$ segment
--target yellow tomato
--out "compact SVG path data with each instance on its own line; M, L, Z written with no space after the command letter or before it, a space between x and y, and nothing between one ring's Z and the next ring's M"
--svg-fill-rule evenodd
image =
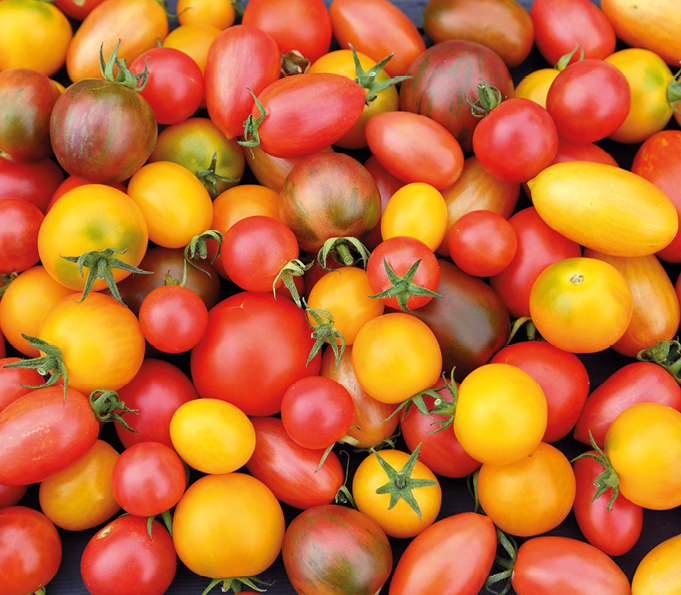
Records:
M381 91L366 105L360 117L347 134L334 144L340 147L348 149L357 149L367 147L365 131L367 122L371 116L390 111L397 111L399 107L399 97L397 89L394 85ZM352 53L350 49L342 49L327 53L313 63L307 71L311 73L333 73L342 75L353 80L357 78L357 74ZM361 67L366 72L377 64L375 60L360 52L356 52ZM391 78L382 70L376 78L377 82L386 82Z
M170 435L173 446L182 459L193 468L205 473L217 474L230 473L244 466L255 450L255 431L248 417L238 408L230 403L216 399L204 398L189 401L180 406L175 412L170 422Z
M177 49L186 53L195 60L204 74L208 50L212 42L223 31L211 24L192 23L190 24L183 24L171 31L163 41L163 46Z
M158 245L168 248L178 248L186 246L194 236L201 234L209 229L213 218L213 205L208 191L194 174L180 165L166 161L159 161L154 163L149 163L138 170L131 178L127 190L128 194L138 206L146 219L149 230L149 239Z
M618 475L620 492L630 501L644 508L656 510L668 510L681 505L681 413L671 407L657 403L648 402L632 405L621 412L612 423L605 436L604 451Z
M632 595L679 595L679 577L681 577L681 533L664 541L653 548L646 554L637 567L632 580Z
M121 509L112 493L111 482L113 468L119 456L118 452L108 443L98 439L88 454L66 470L41 482L39 490L39 501L42 512L58 527L71 531L79 531L89 529L105 522Z
M478 473L477 491L480 504L484 511L499 529L512 535L524 537L534 536L554 529L565 519L572 508L576 491L576 480L570 463L562 452L549 444L541 442L531 454L509 465L482 465Z
M51 3L38 0L3 0L0 4L0 71L18 68L27 68L49 76L58 72L64 65L68 48L73 36L71 25L65 15Z
M618 68L626 77L631 89L631 107L628 115L624 122L609 138L621 143L640 143L664 128L672 117L673 111L667 97L667 89L673 77L673 73L661 57L652 51L639 48L627 48L610 55L605 60Z
M223 31L234 24L236 14L233 0L178 0L176 10L178 16L178 20L181 26L189 24L203 24L213 26Z
M347 345L352 345L360 329L370 320L382 314L385 307L381 300L368 297L373 293L369 284L366 272L362 268L352 267L341 267L322 276L313 286L307 303L310 309L327 311L332 315L334 322L334 328L341 333ZM313 317L307 313L310 324L316 325ZM337 338L337 343L341 344L341 340Z
M383 241L396 236L409 236L417 238L423 242L433 251L439 247L445 236L448 222L448 211L444 197L437 189L426 183L416 182L404 186L392 195L384 209L380 222Z
M361 328L355 339L352 355L352 362L356 377L360 385L371 397L385 403L400 403L413 395L431 387L438 379L442 371L442 355L440 347L434 334L425 323L409 314L399 313L390 313L371 319Z
M281 550L285 529L285 522L281 505L269 488L252 476L239 473L232 473L223 475L207 475L199 479L190 486L177 504L173 520L173 540L179 557L190 570L198 575L216 579L234 577L254 576L263 572L275 561Z
M507 465L516 462L532 453L540 443L546 430L548 405L542 387L527 373L513 365L496 363L481 366L469 373L460 384L453 426L457 438L464 449L470 456L484 464L495 465Z
M592 258L576 257L559 261L546 268L536 280L530 293L530 315L537 329L545 340L563 350L575 353L592 353L607 349L623 336L632 318L634 303L632 291L625 277L612 265L607 262Z
M546 100L549 88L557 76L561 71L555 68L542 68L534 71L525 76L518 85L515 90L514 97L525 98L531 100L545 108L546 108Z
M54 280L47 272L42 265L37 265L21 273L21 274L11 282L0 301L0 329L10 345L23 354L32 357L38 357L40 353L37 349L27 344L22 334L34 337L38 335L39 325L44 315L62 298L72 295L73 291Z
M391 477L381 464L379 457L398 474L404 469L410 457L408 453L396 450L383 450L369 455L360 464L353 477L352 492L358 510L373 519L388 536L400 538L412 538L428 527L432 525L440 511L442 499L442 489L436 477L425 464L416 460L410 474L406 472L396 477ZM394 499L390 493L380 493L382 487L393 481L398 494L407 495L409 491L418 505L416 511L402 495L393 505ZM409 480L427 480L429 485L410 488Z

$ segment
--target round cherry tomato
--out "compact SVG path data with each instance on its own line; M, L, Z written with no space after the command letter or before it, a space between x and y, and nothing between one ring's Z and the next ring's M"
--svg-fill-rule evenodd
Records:
M198 65L204 75L204 98L201 104L202 109L206 108L205 93L206 89L205 80L205 72L208 53L212 42L221 34L222 30L213 24L193 23L185 23L170 31L168 35L163 42L163 47L171 47L183 51L193 58Z
M650 550L638 564L632 580L632 594L637 595L672 595L675 588L675 577L679 571L679 551L681 551L681 536L677 535L662 542Z
M20 397L32 390L29 386L37 386L44 382L43 378L35 369L25 368L9 368L4 365L22 360L16 357L6 357L0 359L0 411Z
M543 68L533 71L526 75L518 84L515 90L514 97L529 99L537 103L544 108L546 108L546 101L549 89L551 85L560 72L557 68Z
M64 179L64 173L57 163L51 159L45 159L36 163L16 163L4 158L0 157L0 199L7 197L26 199L36 205L41 211L45 212L52 196Z
M38 233L43 220L44 216L37 206L24 199L6 198L0 201L0 274L10 274L14 272L22 272L36 264L40 257L38 251Z
M19 504L26 494L29 486L8 486L0 485L0 509L7 508Z
M230 0L178 0L177 7L178 20L181 26L189 24L205 24L214 26L221 30L225 30L234 23L236 16L235 8Z

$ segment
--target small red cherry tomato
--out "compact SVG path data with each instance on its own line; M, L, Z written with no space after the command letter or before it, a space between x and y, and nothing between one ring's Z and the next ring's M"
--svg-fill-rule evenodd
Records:
M28 200L17 198L3 198L0 202L0 274L10 274L14 272L23 272L37 263L40 259L38 251L38 232L44 216L40 209Z

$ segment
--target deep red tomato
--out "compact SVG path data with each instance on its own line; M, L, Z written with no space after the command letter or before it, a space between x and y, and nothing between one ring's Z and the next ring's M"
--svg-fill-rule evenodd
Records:
M479 593L492 568L496 551L497 543L495 528L489 517L477 513L465 512L444 518L430 526L413 539L401 556L391 580L389 595L429 595L435 593L446 593L450 595L475 595ZM422 573L424 566L428 568L427 574Z
M14 272L21 272L31 267L37 263L40 257L38 253L38 232L44 216L37 206L25 199L6 198L0 201L0 274L10 274Z
M257 96L267 86L279 78L281 61L278 47L274 39L267 33L255 27L241 24L230 27L218 35L211 45L206 59L205 76L206 105L210 118L228 139L243 135L245 120L251 112L254 101L249 89ZM229 72L230 76L224 76L225 71Z
M490 284L503 301L512 317L530 316L529 301L531 287L541 272L551 264L565 258L581 256L581 248L578 244L550 228L541 218L534 207L529 207L518 212L510 218L509 222L515 231L517 240L516 254L510 264L500 273L490 278Z
M552 117L559 135L564 138L577 142L595 142L608 136L620 127L628 115L631 104L631 90L627 80L620 70L611 64L600 59L586 59L572 64L561 71L550 86L546 101L546 109Z
M141 74L147 67L148 77L145 86L138 92L151 106L158 124L168 125L181 122L193 115L201 104L204 94L204 85L203 74L196 61L183 51L169 47L160 47L149 50L139 55L129 67L132 74Z
M25 368L8 368L4 367L5 365L22 360L18 357L5 357L0 360L0 411L19 398L32 390L29 386L37 386L43 383L44 379L35 369Z
M372 155L364 162L364 166L371 175L375 182L378 190L381 201L381 213L382 213L390 197L405 184L385 169L376 158ZM364 239L364 243L369 250L374 250L382 240L380 229L380 216L379 221L369 235Z
M461 173L463 166L463 153L458 142L446 128L432 119L420 114L402 111L393 111L374 115L369 120L366 127L366 136L369 148L375 157L387 171L405 183L425 182L441 191L455 182Z
M604 446L605 436L610 425L621 412L632 405L643 402L656 402L664 404L681 411L681 388L674 379L666 370L651 362L633 362L617 370L595 389L588 398L576 422L573 435L575 439L586 444L590 444L589 432L600 449Z
M590 458L576 460L573 467L576 481L576 493L573 508L577 522L582 533L590 543L610 556L619 556L631 550L637 542L641 534L643 519L643 511L641 507L629 501L620 493L614 501L611 510L607 510L612 496L613 487L608 489L598 497L594 499L597 489L593 482L606 470L600 463ZM596 451L589 451L590 454L597 454Z
M64 180L64 173L57 163L51 159L45 159L36 163L16 163L4 158L0 158L0 200L8 197L25 199L34 204L44 213L51 198L57 188Z
M501 103L483 118L473 132L473 150L483 168L497 178L509 182L525 182L535 176L552 162L557 151L558 137L555 124L547 111L534 101L522 98L512 98Z
M198 394L189 377L178 367L164 360L152 358L145 358L139 371L133 379L118 391L119 397L129 408L137 411L137 415L127 416L127 422L134 432L128 431L119 424L116 424L117 435L126 449L141 442L160 442L172 448L169 428L171 419L176 410L184 403L198 398Z
M344 481L344 470L336 454L331 450L321 467L317 469L324 453L324 448L310 449L299 445L288 434L281 419L273 417L251 417L256 434L255 450L246 465L249 473L264 483L281 502L299 509L308 509L333 502Z
M590 383L589 376L585 366L577 356L572 353L564 351L546 342L540 341L527 341L508 345L493 356L489 363L505 363L513 365L530 374L540 385L547 399L548 411L547 427L542 441L552 443L566 436L573 428L580 414L589 393Z
M411 236L395 236L380 243L371 254L367 262L367 277L374 295L387 291L389 295L380 298L385 305L394 309L412 310L428 303L435 296L423 291L436 292L440 281L440 270L439 263L432 250L421 241ZM395 283L391 280L386 267L402 280ZM411 279L405 279L408 273L418 262L418 265Z
M151 525L151 537L147 528L147 518L128 515L119 517L107 525L92 537L86 546L81 557L80 570L84 584L91 595L110 595L112 591L111 568L126 568L126 573L115 575L116 594L144 593L146 595L160 595L166 592L173 580L177 566L177 557L172 539L164 526L154 519Z
M583 48L585 58L603 59L615 51L616 38L612 24L598 6L589 0L535 0L530 9L530 15L534 24L535 42L539 50L551 66L555 65L561 57L571 52L579 45L579 49L571 60L577 61Z
M3 587L3 595L24 595L40 590L55 576L62 560L62 546L61 539L53 523L42 513L24 506L14 506L0 509L0 583Z
M451 228L447 239L449 252L455 264L465 272L478 277L488 277L499 273L511 263L517 248L517 239L513 228L506 218L493 211L485 210L478 210L466 213L457 220Z
M87 454L96 442L100 428L87 397L74 389L69 388L65 396L63 386L56 385L34 390L22 396L0 412L0 485L26 485L39 482L65 469Z
M365 103L366 90L347 77L334 73L308 73L279 79L266 87L257 95L258 101L262 106L254 105L250 114L257 125L257 134L245 128L243 135L252 137L249 141L259 145L267 153L276 157L297 157L321 151L341 138L349 131L362 114Z
M524 542L518 550L512 576L512 585L517 595L555 595L566 592L572 595L631 595L631 590L628 578L613 559L594 546L576 539L559 536L539 536Z
M304 377L318 375L322 356L318 352L311 361L307 362L314 343L304 312L290 300L276 299L273 295L241 292L224 300L210 310L207 331L191 353L191 375L201 397L222 399L236 405L248 415L270 415L280 411L283 394L292 383Z
M271 292L275 287L275 280L285 265L292 260L298 258L299 250L297 239L293 231L279 220L263 215L245 217L238 221L228 229L222 242L220 256L224 269L230 280L246 291L261 292ZM276 285L277 290L283 285L283 280L279 279Z
M6 508L17 505L23 498L28 490L28 486L8 486L0 485L0 509Z
M288 388L282 400L281 418L287 433L297 444L310 449L324 449L343 438L352 425L354 416L354 402L348 390L339 382L323 376L315 376L298 380Z
M246 5L242 18L242 24L255 27L269 34L276 42L281 54L287 54L292 51L296 51L312 63L329 51L332 34L331 20L326 6L322 0L253 0Z
M111 487L114 498L125 511L135 516L147 517L158 515L170 510L179 501L185 490L187 478L183 462L174 450L164 444L156 442L142 442L127 448L119 457L114 465L111 480Z
M205 333L208 323L208 311L204 302L196 293L184 286L171 284L156 288L145 297L140 307L139 316L140 327L145 338L148 342L160 351L167 353L182 353L190 350L199 342Z
M282 548L283 561L286 573L296 592L307 595L373 595L379 592L390 574L393 560L390 542L381 528L368 516L352 508L335 505L314 507L299 514L290 524L286 531Z

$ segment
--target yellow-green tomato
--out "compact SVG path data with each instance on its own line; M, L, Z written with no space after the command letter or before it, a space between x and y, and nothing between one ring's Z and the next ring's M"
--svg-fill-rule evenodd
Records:
M215 474L230 473L245 465L255 449L255 431L250 420L239 408L232 404L218 399L205 398L190 401L180 406L173 415L170 424L170 434L173 445L180 457L191 467L204 473Z
M495 465L507 465L516 462L532 453L540 443L545 432L547 423L547 402L542 388L528 373L514 366L499 363L480 366L466 376L459 387L453 427L460 444L469 455L484 464Z

